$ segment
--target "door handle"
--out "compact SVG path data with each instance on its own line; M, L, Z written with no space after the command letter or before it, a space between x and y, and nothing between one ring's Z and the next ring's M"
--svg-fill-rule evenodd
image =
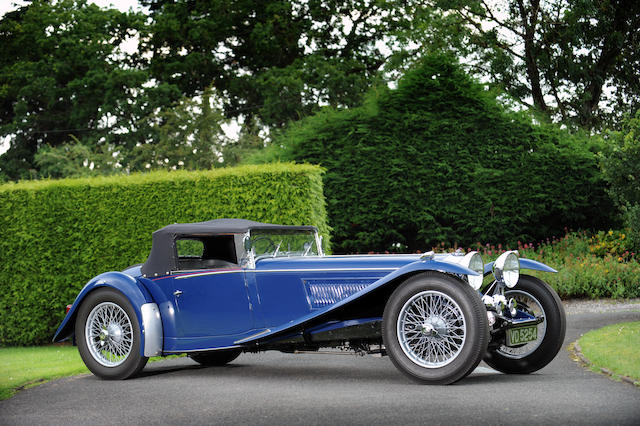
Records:
M183 293L183 291L179 290L175 290L173 293L173 294L176 298L181 296Z

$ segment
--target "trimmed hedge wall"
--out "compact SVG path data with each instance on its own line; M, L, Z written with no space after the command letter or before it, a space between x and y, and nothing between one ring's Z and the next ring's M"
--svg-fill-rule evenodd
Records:
M64 306L74 300L78 292L89 279L100 273L112 270L121 270L133 264L144 262L150 250L152 232L170 223L203 221L218 218L241 218L281 224L311 224L317 226L328 242L328 231L322 186L322 168L308 165L272 164L263 166L249 166L198 172L162 172L102 178L76 179L25 182L0 186L0 227L2 234L0 241L0 345L29 345L50 342L53 334L64 316Z

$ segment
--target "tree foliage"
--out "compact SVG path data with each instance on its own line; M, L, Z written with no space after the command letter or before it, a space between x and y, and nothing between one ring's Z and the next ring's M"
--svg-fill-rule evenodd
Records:
M636 252L640 252L640 110L635 116L626 120L621 131L610 133L610 142L600 156L600 162L604 177L609 184L609 193L616 204L621 210L625 225L630 230L629 237Z
M204 168L237 163L250 151L266 145L274 133L327 105L336 108L359 106L370 86L392 80L419 55L438 50L451 51L489 84L505 89L512 98L573 129L618 128L619 118L636 110L640 101L640 3L628 0L548 0L487 1L483 0L262 0L141 0L150 15L101 8L84 0L35 0L0 19L0 140L9 140L10 150L0 156L0 181L49 176L98 174L169 168ZM237 140L229 140L221 129L232 118L244 126ZM120 45L125 40L139 41L137 53L125 53ZM68 154L70 164L62 164Z
M590 139L570 134L550 124L536 124L528 114L510 112L500 105L494 94L469 78L453 60L445 55L429 55L401 79L396 90L381 88L373 91L364 107L339 110L328 108L294 126L273 143L283 149L272 148L262 159L292 159L320 164L327 169L324 181L330 224L333 228L332 245L337 252L359 252L392 250L399 245L411 251L428 249L441 242L469 245L481 241L501 242L530 241L564 233L564 228L603 228L611 223L612 212L598 168L595 153L589 149Z
M142 1L149 7L151 20L142 14L104 10L84 0L35 1L4 16L0 24L0 137L10 137L10 150L0 157L0 180L93 172L81 160L82 168L50 163L66 152L85 157L99 157L110 152L118 161L107 160L105 166L113 165L111 172L144 170L148 168L208 168L217 164L227 154L226 164L236 163L247 150L262 145L265 128L276 128L307 115L320 105L356 106L389 57L401 49L421 3L413 0L401 3L375 0L287 1L212 0ZM223 117L217 113L221 107L226 117L235 117L245 124L239 141L227 141L220 130ZM119 45L128 38L140 41L137 53L124 53ZM212 109L201 109L203 96L211 100ZM41 160L35 163L34 156L41 150Z
M34 154L41 148L47 146L55 147L75 139L95 146L99 144L135 144L129 134L135 131L140 86L148 79L146 71L140 67L135 57L124 55L118 45L144 28L144 15L102 9L83 0L63 0L55 2L36 0L31 3L5 15L0 22L0 137L10 136L10 148L0 159L0 173L13 179L29 177L34 166Z
M205 170L221 165L222 151L226 143L226 137L220 125L223 120L222 112L213 103L213 90L205 89L201 95L190 98L186 97L180 100L176 106L162 110L157 114L149 116L144 120L150 121L148 125L154 130L154 138L153 143L147 143L134 147L124 161L131 170L160 169L172 169Z
M616 127L624 115L637 110L640 102L640 1L632 0L552 0L548 1L532 0L432 0L428 3L443 14L432 14L429 20L422 21L426 46L451 49L468 60L473 71L499 86L521 102L573 128L595 129L600 130L609 126Z
M118 153L111 152L108 147L103 146L98 148L89 146L76 139L71 142L66 142L61 145L54 147L47 145L40 148L36 153L34 157L34 162L38 169L39 176L49 178L83 177L112 174L118 167L119 162Z
M258 2L251 0L142 0L151 10L153 34L146 46L152 53L151 70L155 79L178 87L187 96L212 85L223 98L227 116L258 116L263 124L277 127L307 115L319 105L348 106L357 105L389 55L398 50L403 37L413 25L422 2L412 0L400 2L381 0L311 0L305 1L267 0ZM380 47L383 42L392 49L386 52Z

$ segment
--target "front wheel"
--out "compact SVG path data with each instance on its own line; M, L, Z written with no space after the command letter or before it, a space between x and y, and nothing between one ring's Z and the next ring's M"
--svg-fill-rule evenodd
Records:
M79 352L85 364L92 373L104 379L125 379L134 375L140 371L149 359L141 355L141 347L140 328L135 311L127 298L119 292L108 288L104 288L93 291L86 297L79 309L75 325L75 331Z
M395 366L412 379L425 384L450 384L468 375L478 364L486 351L489 333L486 310L479 296L469 285L454 277L434 272L428 272L411 277L397 288L387 302L383 316L382 332L386 350Z
M566 330L566 321L564 309L561 300L553 289L543 281L532 276L522 275L514 288L505 291L505 298L515 298L519 309L533 316L543 317L543 321L537 325L537 340L515 347L506 346L503 340L497 346L488 351L484 360L491 367L504 373L513 374L528 374L544 367L554 359L562 346Z

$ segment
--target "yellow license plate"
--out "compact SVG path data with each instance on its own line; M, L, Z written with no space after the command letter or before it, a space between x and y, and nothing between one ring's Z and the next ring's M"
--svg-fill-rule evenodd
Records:
M533 326L521 327L518 328L508 329L506 334L507 340L506 342L507 346L516 346L524 344L533 341L537 340L537 326Z

